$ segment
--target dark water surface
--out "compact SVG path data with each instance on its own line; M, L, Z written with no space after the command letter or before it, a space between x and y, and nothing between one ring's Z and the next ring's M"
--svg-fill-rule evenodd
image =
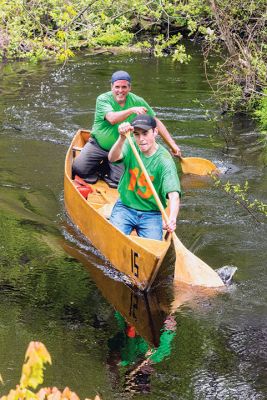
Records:
M266 333L266 223L258 223L247 213L208 179L187 177L183 181L185 194L176 232L187 248L215 268L229 265L237 267L233 285L225 292L213 297L201 296L194 292L184 294L182 290L170 286L160 287L147 298L133 293L120 282L121 277L106 268L106 262L75 229L64 212L63 197L63 173L64 157L72 136L79 127L91 128L96 96L109 89L110 74L117 69L127 69L133 78L133 91L147 100L167 126L186 156L198 156L210 159L223 170L222 180L243 184L248 180L250 197L267 202L267 158L263 140L251 125L241 117L232 123L222 123L218 129L207 117L206 110L212 110L213 106L198 52L192 49L193 61L187 66L173 65L169 59L157 60L138 55L116 56L105 55L92 57L85 55L70 62L63 68L53 63L34 65L19 63L1 66L0 96L1 191L0 236L1 240L0 275L0 372L5 383L0 388L0 395L5 394L18 383L25 350L31 340L43 341L51 354L54 364L45 371L45 384L62 388L68 386L82 398L93 397L98 391L104 399L130 398L198 400L203 399L267 399L266 358L267 354ZM125 335L124 322L115 309L129 316L140 336ZM144 362L147 351L161 345L151 365Z

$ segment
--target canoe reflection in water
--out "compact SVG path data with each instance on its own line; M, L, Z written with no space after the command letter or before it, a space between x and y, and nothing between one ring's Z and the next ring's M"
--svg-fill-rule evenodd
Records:
M141 336L137 332L134 325L127 324L127 323L120 313L116 312L115 314L120 330L114 337L110 339L108 344L110 351L108 362L110 367L110 371L113 375L113 381L117 382L119 377L119 367L127 367L125 375L125 381L124 386L126 392L135 392L146 393L150 391L150 376L153 371L153 364L160 362L171 354L171 343L175 335L176 323L174 316L170 315L165 319L163 326L160 331L160 338L158 346L152 346Z
M93 265L87 255L65 243L62 247L71 255L80 261L87 269L91 277L104 298L112 305L115 310L114 316L116 320L118 329L108 341L108 351L107 361L112 383L117 389L123 385L125 391L145 393L150 390L149 378L153 370L153 365L160 362L171 354L171 343L175 335L176 323L172 311L172 304L176 303L173 297L173 268L168 272L165 268L165 274L160 276L160 284L155 282L154 288L148 294L127 285L122 281L114 279L107 275L108 270L103 270ZM125 382L120 382L123 374Z

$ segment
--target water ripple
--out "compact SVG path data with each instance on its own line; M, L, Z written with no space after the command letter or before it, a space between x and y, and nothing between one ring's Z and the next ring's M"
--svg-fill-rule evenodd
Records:
M207 117L205 113L204 113L202 109L192 108L170 107L155 107L155 111L156 111L158 116L164 120L178 121L199 120L207 120Z
M265 398L260 394L254 389L252 384L248 382L242 380L242 377L239 378L235 376L228 374L224 376L219 375L218 373L205 370L201 370L196 373L193 378L194 382L194 399L198 400L202 399L209 400L240 400L244 399L255 400L262 400Z

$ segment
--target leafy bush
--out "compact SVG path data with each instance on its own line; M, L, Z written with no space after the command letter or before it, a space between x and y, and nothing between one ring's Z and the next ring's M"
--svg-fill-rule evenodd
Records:
M263 131L266 132L267 132L267 90L265 90L259 103L258 109L255 112L255 116L259 119L260 125Z
M41 384L43 383L43 372L46 363L52 364L51 358L44 344L40 342L30 342L25 355L25 361L22 368L22 373L20 382L15 389L10 390L9 394L0 398L0 400L66 400L79 400L79 397L67 387L62 392L55 387L51 388L47 387L42 388L36 393L29 389L29 387L35 389ZM99 396L97 395L94 400L101 400ZM84 400L90 400L89 398Z
M93 42L97 45L104 46L119 46L126 45L130 43L133 37L133 34L128 32L120 27L119 25L109 25L106 30L101 33L95 38Z

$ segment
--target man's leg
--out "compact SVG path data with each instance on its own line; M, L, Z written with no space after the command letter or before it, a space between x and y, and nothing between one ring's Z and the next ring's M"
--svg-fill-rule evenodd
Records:
M163 231L162 224L162 216L160 212L154 211L138 211L139 217L139 221L136 229L138 236L152 239L161 240L162 240Z
M74 160L72 170L73 172L73 176L77 175L84 179L90 183L95 183L98 178L98 172L100 169L100 165L101 161L107 159L108 152L100 148L94 139L90 139L90 140L83 148L81 152Z
M112 211L110 219L110 223L111 223L121 231L126 234L129 235L135 227L136 225L136 211L126 206L122 203L120 199L115 203L115 204Z
M109 163L110 170L109 174L109 178L114 182L118 184L121 177L124 171L124 166L123 162L118 162L116 163Z
M108 170L107 174L103 178L108 185L112 188L117 188L120 178L122 175L124 170L124 166L123 162L113 163L108 162Z

